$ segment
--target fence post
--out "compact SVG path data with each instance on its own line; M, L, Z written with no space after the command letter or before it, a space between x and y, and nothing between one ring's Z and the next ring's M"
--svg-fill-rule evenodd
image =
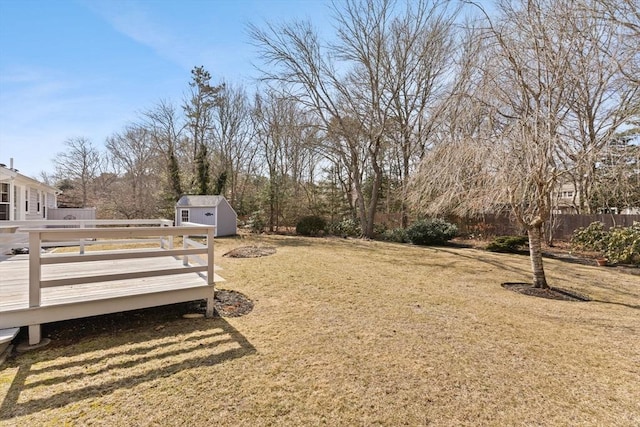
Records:
M40 231L29 231L29 307L39 307L41 300L41 291L40 287L41 277L41 271L40 258L41 244ZM41 339L41 327L39 323L35 325L29 325L28 330L29 330L28 339L31 346L39 343Z

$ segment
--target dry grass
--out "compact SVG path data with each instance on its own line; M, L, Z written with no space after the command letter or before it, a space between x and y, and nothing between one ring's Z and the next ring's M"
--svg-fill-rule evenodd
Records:
M527 257L487 253L469 249L425 248L353 240L280 237L217 240L217 263L223 267L224 288L238 290L254 300L256 308L247 316L230 319L176 319L155 327L86 339L72 347L55 347L21 355L7 363L0 373L0 425L223 425L227 426L292 425L609 425L640 425L640 285L638 277L608 269L547 260L546 269L551 284L591 295L593 302L566 302L529 297L502 289L500 282L529 280ZM265 258L243 259L220 257L230 249L251 244L275 246L278 253Z

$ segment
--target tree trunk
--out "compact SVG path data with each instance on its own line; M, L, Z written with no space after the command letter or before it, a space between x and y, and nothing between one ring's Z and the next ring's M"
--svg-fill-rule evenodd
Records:
M535 225L527 227L527 231L529 240L529 246L533 277L533 284L535 288L541 288L545 289L549 288L546 278L543 266L541 238L542 232L542 224L535 224Z

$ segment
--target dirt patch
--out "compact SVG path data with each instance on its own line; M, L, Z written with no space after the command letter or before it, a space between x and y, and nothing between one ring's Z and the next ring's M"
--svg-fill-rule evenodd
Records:
M506 289L526 295L549 299L568 301L581 302L592 301L589 297L583 294L577 292L555 287L551 287L546 289L538 288L533 287L531 284L518 282L507 282L500 285Z
M216 314L222 317L239 317L247 314L252 311L254 305L252 301L243 294L237 291L220 289L216 291L216 295L214 303ZM202 313L204 313L206 306L206 301L201 301L199 308Z
M242 247L236 248L228 252L223 255L224 257L237 258L254 258L268 256L276 253L276 247L258 246L246 246Z

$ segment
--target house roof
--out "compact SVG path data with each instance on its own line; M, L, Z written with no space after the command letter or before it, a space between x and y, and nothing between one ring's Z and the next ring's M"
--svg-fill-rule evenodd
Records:
M176 206L181 207L217 207L221 201L225 200L224 196L218 195L184 195L177 202Z
M16 169L7 168L5 164L0 164L0 182L8 182L14 180L17 184L22 185L28 185L35 188L53 193L59 191L54 187L41 182L35 179L19 173Z

